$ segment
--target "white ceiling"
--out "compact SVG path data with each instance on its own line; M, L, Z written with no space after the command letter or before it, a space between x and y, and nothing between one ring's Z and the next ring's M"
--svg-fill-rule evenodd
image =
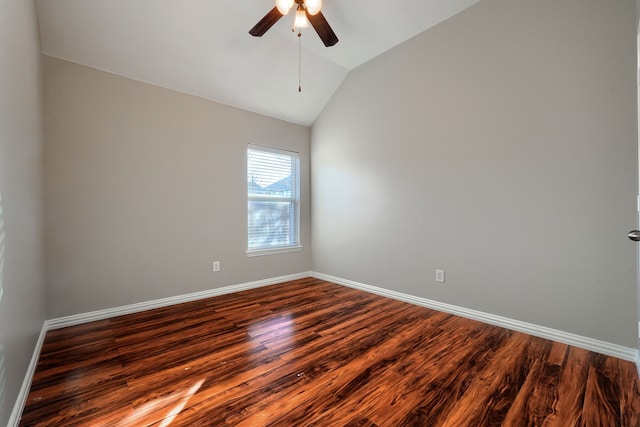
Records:
M291 30L292 12L281 19L261 38L252 37L247 31L275 6L273 0L37 0L42 53L134 79L303 125L311 125L350 71L365 62L472 5L480 0L324 0L322 12L340 40L337 45L326 49L312 28L302 31L302 92L298 93L298 39Z

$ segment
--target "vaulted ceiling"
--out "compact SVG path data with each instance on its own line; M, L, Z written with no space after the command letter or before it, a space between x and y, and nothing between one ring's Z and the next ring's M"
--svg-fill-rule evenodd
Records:
M302 30L300 64L298 54L298 38L292 31L293 12L281 19L261 38L252 37L247 31L275 5L272 0L37 0L42 53L141 81L299 124L311 125L350 71L374 57L441 22L480 0L324 0L322 12L340 40L337 45L326 49L312 28ZM302 92L298 92L299 68L302 82Z

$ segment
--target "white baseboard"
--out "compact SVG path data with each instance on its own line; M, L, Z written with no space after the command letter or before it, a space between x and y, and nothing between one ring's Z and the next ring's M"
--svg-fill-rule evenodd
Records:
M313 277L398 300L471 319L540 337L629 361L636 362L640 368L640 357L637 349L627 347L537 325L487 313L423 298L357 282L317 272L312 272Z
M34 351L17 398L8 422L7 427L17 427L19 424L23 409L24 409L30 388L31 383L35 372L41 349L43 345L47 330L45 321L42 328L34 349Z
M241 291L261 287L312 276L310 271L300 273L283 276L217 288L209 290L149 301L123 306L74 315L51 319L46 321L47 330L52 330L110 318L114 317L172 305Z
M310 271L223 287L200 292L187 294L70 316L51 319L45 321L38 339L24 380L9 420L7 427L17 427L25 404L45 336L47 331L152 309L241 291L308 277L312 277L424 307L448 313L563 343L626 360L635 362L640 375L640 354L638 350L516 320L410 295L325 274Z
M204 291L144 302L119 307L46 320L43 324L40 335L38 339L26 374L8 422L7 427L18 427L19 423L28 395L39 357L47 331L114 317L126 314L130 314L142 311L205 298L227 294L304 278L313 276L310 271L228 286Z

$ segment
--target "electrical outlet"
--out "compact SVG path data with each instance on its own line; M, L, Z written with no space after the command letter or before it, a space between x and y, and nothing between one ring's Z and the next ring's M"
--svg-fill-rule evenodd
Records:
M436 282L440 283L444 283L445 281L445 271L441 269L436 269L435 274L436 272L436 276L435 278Z
M219 272L220 270L220 261L214 261L213 264L213 272Z

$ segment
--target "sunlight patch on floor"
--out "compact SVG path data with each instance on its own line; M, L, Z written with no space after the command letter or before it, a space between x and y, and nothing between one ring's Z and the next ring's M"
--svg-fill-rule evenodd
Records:
M201 387L205 380L202 379L189 388L155 400L147 403L138 409L131 415L122 421L122 425L138 425L142 424L145 418L156 412L160 411L164 408L168 411L163 415L153 414L154 418L163 420L159 427L168 427L180 413L184 408L190 399Z

